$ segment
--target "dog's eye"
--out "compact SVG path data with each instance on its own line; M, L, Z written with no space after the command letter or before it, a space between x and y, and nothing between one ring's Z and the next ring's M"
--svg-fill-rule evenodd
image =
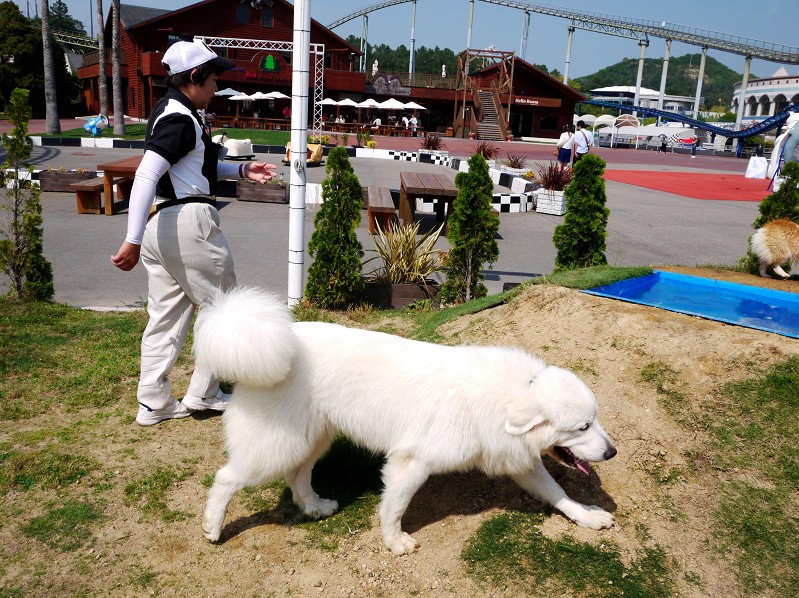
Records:
M582 432L583 432L588 430L590 426L590 423L586 423L578 430Z

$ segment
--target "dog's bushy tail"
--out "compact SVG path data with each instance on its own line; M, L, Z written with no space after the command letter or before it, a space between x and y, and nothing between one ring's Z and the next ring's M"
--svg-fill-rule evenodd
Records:
M195 325L194 338L194 353L197 366L213 373L223 379L252 386L272 386L284 380L290 372L297 347L297 340L291 328L292 319L287 306L270 293L254 287L237 287L227 291L217 291L210 301L201 308Z

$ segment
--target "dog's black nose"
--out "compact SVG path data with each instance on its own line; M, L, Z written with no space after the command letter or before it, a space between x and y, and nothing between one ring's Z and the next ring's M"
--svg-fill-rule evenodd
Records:
M610 446L604 453L603 456L605 460L608 460L612 458L617 454L617 450L614 446Z

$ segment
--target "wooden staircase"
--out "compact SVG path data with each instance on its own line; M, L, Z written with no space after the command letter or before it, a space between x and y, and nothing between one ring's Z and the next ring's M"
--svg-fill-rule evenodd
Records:
M499 122L498 114L494 102L493 94L487 90L479 90L478 93L482 110L482 120L478 123L477 138L483 140L500 141L504 140Z

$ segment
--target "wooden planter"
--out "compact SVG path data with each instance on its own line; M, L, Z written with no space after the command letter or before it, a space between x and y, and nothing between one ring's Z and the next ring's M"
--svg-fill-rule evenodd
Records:
M362 297L365 302L381 309L401 309L416 301L436 298L439 288L439 284L433 281L428 281L426 285L410 283L399 284L379 283L367 281Z
M285 184L271 183L261 184L238 180L236 184L236 198L242 201L247 201L286 204L289 202L288 193L288 186Z
M79 172L39 171L40 190L44 192L71 192L70 185L73 183L98 177L96 171Z

